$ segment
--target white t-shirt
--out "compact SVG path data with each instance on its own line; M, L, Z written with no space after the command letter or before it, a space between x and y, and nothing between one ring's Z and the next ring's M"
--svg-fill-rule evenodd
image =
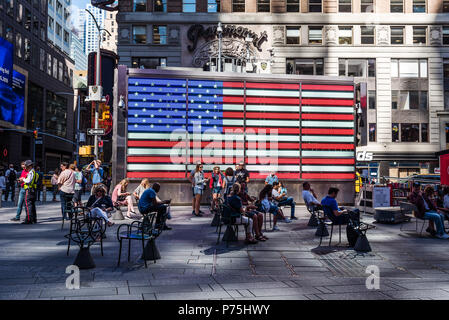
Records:
M308 205L315 203L319 203L319 202L313 195L309 190L303 190L302 193L303 198L307 206Z

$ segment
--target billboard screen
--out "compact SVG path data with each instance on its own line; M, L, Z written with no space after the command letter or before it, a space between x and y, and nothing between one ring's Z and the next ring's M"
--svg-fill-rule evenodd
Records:
M0 120L10 123L17 126L24 126L24 107L26 79L26 76L18 72L13 70L13 46L11 43L0 37Z

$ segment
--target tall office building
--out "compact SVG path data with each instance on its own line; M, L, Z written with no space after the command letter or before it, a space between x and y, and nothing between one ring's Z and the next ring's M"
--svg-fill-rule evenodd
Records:
M97 51L98 43L98 30L94 20L90 14L86 12L85 14L84 35L84 50L87 55L93 51ZM100 28L104 28L104 23L106 16L105 10L100 9L89 4L85 6L94 16Z
M171 1L121 0L119 4L118 54L121 62L129 67L152 68L163 65L201 68L214 71L219 51L217 25L220 21L223 27L221 54L226 57L222 68L231 71L248 71L240 66L245 61L269 61L264 66L273 73L336 76L353 76L356 82L366 82L368 89L368 120L363 130L367 130L368 145L356 150L374 152L374 160L370 165L371 176L406 176L416 172L431 172L439 165L435 153L449 144L449 30L449 0L175 0ZM256 64L251 71L262 72L262 64Z
M70 55L71 45L71 37L70 14L70 8L71 0L48 0L48 21L47 25L48 33L48 40L61 50L68 55Z
M87 64L87 56L84 51L84 47L82 42L74 32L72 35L71 52L70 56L75 62L75 70L87 70L88 65Z
M102 43L102 48L116 53L117 51L118 29L116 19L117 12L106 12L106 16L104 24L104 27L110 34L111 35L105 34L104 39Z

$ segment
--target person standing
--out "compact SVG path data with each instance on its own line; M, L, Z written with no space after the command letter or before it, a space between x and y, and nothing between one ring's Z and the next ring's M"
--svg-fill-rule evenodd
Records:
M60 168L56 168L52 176L51 181L51 182L53 189L52 188L53 193L53 197L52 201L54 202L57 201L56 198L56 196L58 192L58 180L60 172L59 169Z
M219 166L217 166L213 168L213 170L210 181L209 187L212 191L213 195L212 206L212 208L216 208L217 206L219 196L220 198L221 191L224 187L224 181L225 177L224 176L221 172Z
M25 199L26 217L22 224L30 224L37 223L37 218L35 202L36 201L37 175L33 168L33 163L30 159L25 162L25 167L28 172L26 178L19 178L19 181L24 183L25 195Z
M195 208L194 215L198 217L202 216L202 214L200 211L200 207L202 195L204 191L205 186L206 182L210 179L204 177L203 166L202 164L197 164L196 169L196 171L194 175L194 186L195 204Z
M102 162L99 160L94 160L89 164L88 168L90 171L92 175L92 185L91 194L93 194L93 192L94 188L103 183L103 176L104 172L102 167L101 166Z
M191 170L189 174L188 179L190 182L192 186L192 215L196 214L195 213L196 201L195 190L194 177L196 170L196 167L195 168L195 169ZM201 161L197 161L196 164L196 166L200 165L202 164ZM203 214L204 212L203 213L200 209L200 213Z
M67 217L66 210L67 203L73 199L75 189L75 174L73 170L74 166L73 163L70 168L67 162L62 162L60 166L61 170L61 174L59 175L58 182L59 192L60 196L61 206L62 215L63 219L69 220L72 217Z
M73 200L76 206L82 206L82 202L81 197L82 187L83 175L78 166L75 166L75 173L74 171L75 176L75 180L74 195Z
M243 161L241 161L238 166L238 168L235 172L234 174L236 178L236 182L240 184L241 188L244 192L248 193L248 188L247 184L249 183L249 172L250 171L246 170L245 165Z
M11 199L14 203L15 195L15 186L17 177L17 173L14 168L14 164L9 164L9 169L5 172L6 184L5 201L8 201L8 196L10 191L11 193Z
M9 220L12 221L20 221L20 217L24 203L25 199L26 190L24 189L24 185L23 180L21 183L20 180L21 178L25 179L27 177L28 173L28 172L25 166L24 160L21 164L22 171L21 172L19 180L20 191L19 192L19 197L17 206L16 217L15 217Z

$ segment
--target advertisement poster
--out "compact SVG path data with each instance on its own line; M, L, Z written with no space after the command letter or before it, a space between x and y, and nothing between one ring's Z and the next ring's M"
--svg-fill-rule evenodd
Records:
M25 98L26 76L14 70L13 69L13 46L11 43L0 37L0 120L3 121L8 122L14 125L24 127Z

